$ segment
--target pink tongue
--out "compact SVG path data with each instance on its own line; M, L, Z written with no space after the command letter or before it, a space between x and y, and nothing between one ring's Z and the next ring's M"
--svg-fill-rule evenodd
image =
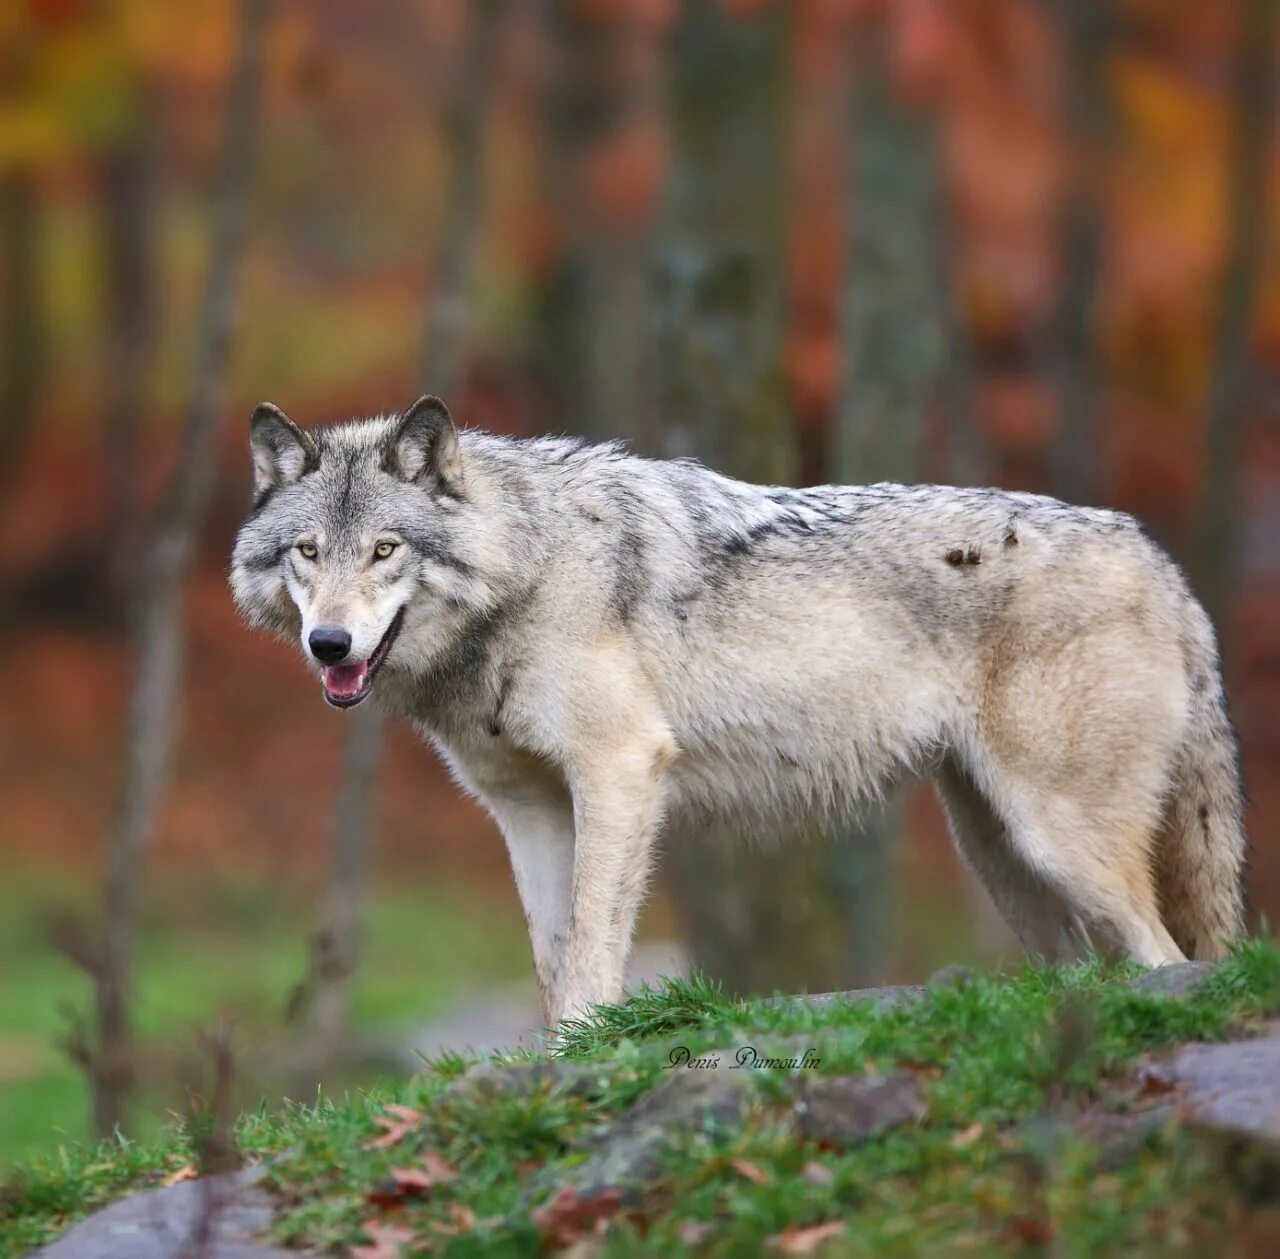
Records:
M325 666L323 673L324 686L331 695L341 698L348 698L359 693L368 670L368 662L363 662L353 665Z

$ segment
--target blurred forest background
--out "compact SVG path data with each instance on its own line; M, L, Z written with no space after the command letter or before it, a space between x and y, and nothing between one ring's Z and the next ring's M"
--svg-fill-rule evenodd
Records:
M0 12L0 615L5 674L0 730L0 1164L94 1131L142 1131L213 1075L250 1103L371 1082L455 1017L456 1040L480 1038L466 1012L531 974L522 922L497 834L408 731L328 710L294 652L238 625L225 582L226 555L250 491L245 427L253 403L270 398L304 424L402 407L426 389L444 395L461 421L519 435L551 430L628 437L642 453L694 456L737 476L786 482L924 480L1036 490L1135 512L1188 569L1221 628L1249 787L1254 911L1280 908L1280 220L1274 0L9 0ZM643 931L744 992L919 978L945 963L1013 959L1014 944L951 852L933 796L917 790L835 843L753 854L719 842L669 855Z

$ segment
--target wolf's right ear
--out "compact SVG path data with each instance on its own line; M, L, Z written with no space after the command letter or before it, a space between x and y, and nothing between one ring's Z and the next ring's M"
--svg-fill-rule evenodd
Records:
M269 403L261 403L254 409L250 426L250 446L253 463L255 495L272 488L295 481L319 465L319 450L313 438L299 427L278 408Z

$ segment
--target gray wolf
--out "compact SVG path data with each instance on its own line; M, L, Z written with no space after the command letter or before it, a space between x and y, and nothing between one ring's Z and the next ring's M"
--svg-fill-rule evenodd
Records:
M525 912L546 1017L550 1023L619 997L627 951L660 831L691 844L712 822L762 834L842 818L908 775L934 778L959 849L1029 952L1060 960L1096 948L1149 965L1221 956L1242 930L1243 803L1212 625L1175 565L1128 516L1023 493L897 484L799 489L745 485L690 461L660 462L566 438L513 439L456 428L443 402L427 396L400 414L303 431L271 405L257 408L250 428L256 498L235 544L230 584L247 620L298 642L334 707L371 701L417 725L502 830Z

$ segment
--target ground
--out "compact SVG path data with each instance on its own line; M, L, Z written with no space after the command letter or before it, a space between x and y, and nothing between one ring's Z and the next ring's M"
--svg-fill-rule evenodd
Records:
M235 1158L264 1168L261 1180L278 1205L270 1240L293 1248L391 1257L398 1253L525 1255L577 1244L602 1254L720 1255L821 1252L825 1255L1046 1254L1263 1254L1279 1240L1280 1181L1273 1142L1228 1138L1188 1109L1169 1053L1187 1043L1261 1038L1280 1009L1280 946L1253 941L1183 996L1134 985L1135 971L1093 964L1067 970L1024 967L1005 975L944 974L925 990L889 1000L736 1002L697 979L643 992L585 1023L565 1027L550 1053L476 1063L462 1057L441 1058L395 1088L244 1115L234 1127ZM124 1194L188 1176L211 1148L207 1123L196 1120L143 1145L75 1146L17 1169L4 1190L0 1253L18 1255L55 1237L73 1221Z
M265 1052L289 1039L287 1011L290 995L307 969L307 937L313 926L313 898L273 880L225 882L203 876L183 883L170 878L149 894L140 949L135 1016L142 1049L136 1135L145 1140L159 1135L166 1111L183 1106L183 1075L199 1028L209 1026L221 1012L233 1012L239 1045ZM85 1140L89 1110L85 1079L58 1044L92 1003L89 981L55 945L62 921L88 920L94 888L90 879L44 870L9 876L0 889L0 1175L17 1162ZM355 1031L372 1042L391 1043L399 1034L450 1007L471 987L524 977L529 970L527 941L520 915L484 888L453 879L445 886L378 887L370 898L361 962L352 990ZM261 1085L261 1096L277 1098L291 1088L268 1089L276 1080L247 1080L241 1060L241 1084ZM314 1096L314 1081L303 1095Z

